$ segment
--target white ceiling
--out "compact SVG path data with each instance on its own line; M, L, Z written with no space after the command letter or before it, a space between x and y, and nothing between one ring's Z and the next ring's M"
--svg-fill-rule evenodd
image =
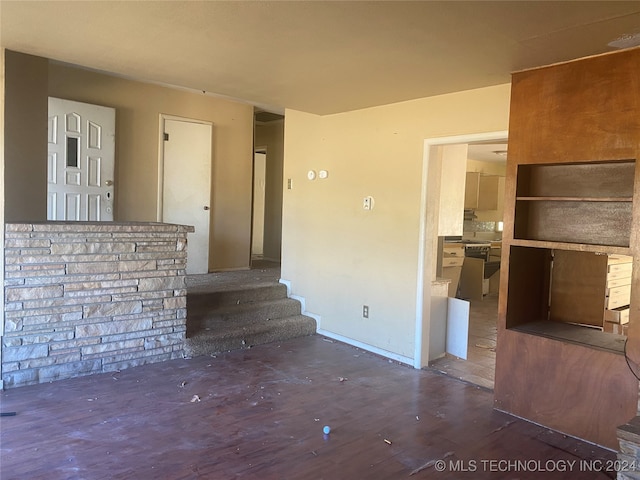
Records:
M608 43L621 36L640 32L640 2L604 1L467 1L384 1L380 2L296 1L14 1L0 0L0 37L3 47L140 80L185 87L239 99L280 113L286 107L322 115L509 82L512 71L609 51Z
M507 158L506 154L507 148L507 142L499 143L469 144L467 158L472 160L496 163L506 163Z

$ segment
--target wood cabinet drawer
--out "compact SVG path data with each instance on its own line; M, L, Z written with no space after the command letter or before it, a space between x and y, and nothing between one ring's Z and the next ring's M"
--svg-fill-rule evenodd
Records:
M609 264L607 271L607 280L624 277L631 276L632 270L632 263L628 262L630 263Z
M629 305L630 301L630 293L631 285L626 285L609 289L609 295L606 304L606 308L613 309L624 306Z
M442 266L445 267L449 267L462 266L464 261L464 257L459 257L453 256L449 257L445 256L442 260Z
M630 276L628 277L624 277L607 280L607 295L609 290L609 289L622 286L630 285L631 283L631 278Z
M629 308L628 307L624 308L620 308L615 310L605 310L605 314L604 318L606 322L610 322L620 324L627 324L629 321Z

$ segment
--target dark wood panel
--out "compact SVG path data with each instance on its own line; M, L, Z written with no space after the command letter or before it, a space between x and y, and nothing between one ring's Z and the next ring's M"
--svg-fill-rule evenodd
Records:
M640 75L640 49L633 49L518 73L513 75L509 135L509 159L521 163L543 163L576 162L588 160L620 160L637 158L638 136L640 129Z
M551 289L550 314L550 320L561 322L568 322L603 327L606 291L608 257L604 255L597 255L593 253L556 250L554 254Z
M616 428L636 415L638 392L638 382L629 370L623 355L511 330L502 330L500 334L496 359L495 392L495 404L497 408L564 432L618 450Z
M546 320L548 316L549 282L550 278L551 254L550 250L524 247L511 247L510 252L508 282L501 280L501 288L508 286L508 291L506 311L506 328L512 328L524 323Z

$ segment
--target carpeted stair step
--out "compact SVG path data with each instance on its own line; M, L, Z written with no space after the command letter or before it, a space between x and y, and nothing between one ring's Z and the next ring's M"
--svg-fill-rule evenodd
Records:
M287 290L284 284L271 283L273 284L238 287L231 287L214 291L205 291L189 292L187 296L188 307L198 308L205 306L212 308L227 305L235 305L287 298Z
M302 315L294 315L289 317L268 319L261 321L242 321L227 325L224 329L217 329L201 330L193 336L186 339L185 346L185 353L187 357L191 357L203 355L210 355L231 350L247 348L256 345L280 341L297 337L311 335L316 332L316 323L313 318Z
M188 332L209 329L219 329L232 328L233 323L260 322L272 319L300 315L301 313L301 306L299 302L295 300L287 298L281 299L233 305L226 305L214 307L209 307L205 305L199 308L193 307L191 311L188 310L187 325L188 323Z
M202 355L208 355L236 349L247 348L251 346L314 334L317 327L314 319L301 314L301 304L296 300L288 298L285 285L276 283L254 285L219 287L212 291L201 288L189 292L187 296L187 337L185 343L185 354L190 357Z

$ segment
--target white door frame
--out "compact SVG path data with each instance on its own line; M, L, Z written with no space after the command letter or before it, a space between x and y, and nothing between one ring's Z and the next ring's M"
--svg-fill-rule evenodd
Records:
M463 144L508 139L508 130L482 133L430 138L424 140L420 207L419 244L416 301L414 363L414 368L419 369L428 366L429 350L431 296L432 285L431 278L434 258L432 258L433 244L437 239L437 233L427 220L429 212L433 211L437 206L434 199L429 199L428 182L429 178L428 174L430 158L438 146L454 144Z

